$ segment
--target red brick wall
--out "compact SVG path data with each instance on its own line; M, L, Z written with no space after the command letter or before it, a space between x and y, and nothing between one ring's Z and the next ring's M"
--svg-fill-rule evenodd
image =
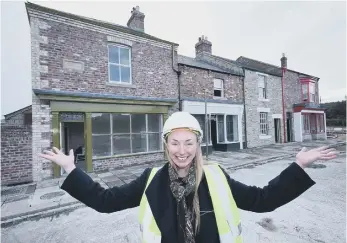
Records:
M1 128L1 185L9 185L27 182L32 182L32 133L31 126L10 126L2 125Z

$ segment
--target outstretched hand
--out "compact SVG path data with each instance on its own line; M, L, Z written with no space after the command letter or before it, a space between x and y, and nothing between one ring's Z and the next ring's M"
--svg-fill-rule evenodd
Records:
M296 163L303 168L307 167L314 162L318 160L330 160L335 158L338 153L335 148L330 148L327 146L324 146L316 148L309 150L304 147L296 156Z
M62 153L58 148L54 147L53 146L53 151L51 151L45 150L43 154L41 153L38 155L41 157L51 161L62 167L68 173L70 173L76 167L74 163L74 157L73 150L71 149L68 156Z

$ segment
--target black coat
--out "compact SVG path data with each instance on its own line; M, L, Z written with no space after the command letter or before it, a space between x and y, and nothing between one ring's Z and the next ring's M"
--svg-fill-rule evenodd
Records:
M248 186L232 179L225 172L235 201L239 209L260 213L272 211L298 197L315 183L306 173L302 168L295 163L293 163L263 188L259 188L255 186ZM94 182L89 176L77 167L67 177L61 187L73 197L99 212L106 213L110 213L139 206L150 171L150 169L146 169L138 178L127 184L121 186L108 189L102 188L99 183ZM177 230L176 203L169 186L168 162L156 174L146 191L147 198L158 226L161 232L163 243L177 243ZM218 243L219 239L216 221L206 179L204 176L198 190L201 214L201 224L199 233L196 237L196 242L201 243Z

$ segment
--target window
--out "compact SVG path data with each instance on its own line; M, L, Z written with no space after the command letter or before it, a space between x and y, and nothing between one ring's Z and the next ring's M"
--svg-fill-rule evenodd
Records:
M302 95L303 101L308 101L308 85L309 84L305 83L303 84L302 85Z
M143 152L162 151L161 132L162 116L158 114L121 114L99 113L94 113L92 116L92 137L93 157L99 157L123 154L130 154Z
M305 102L317 102L316 89L316 83L313 81L305 80L300 82L302 82L302 100Z
M309 115L307 114L302 114L303 122L304 129L304 133L310 133L310 126Z
M221 79L214 79L214 97L224 97L223 84L223 80Z
M131 49L127 47L123 46L109 45L108 48L108 55L109 77L109 82L131 84Z
M263 135L268 135L268 113L264 112L260 112L260 134Z
M310 102L316 102L315 95L315 83L310 82L312 83L308 84L311 86L309 88Z
M263 75L258 75L258 84L259 98L261 99L265 99L267 98L266 87L266 77Z
M205 114L192 114L198 121L203 132L203 134L202 143L205 144L206 137L205 134L206 136L205 121ZM209 134L208 139L210 144L211 139L210 134L210 125L209 118L208 119L208 136ZM209 117L209 115L207 116Z
M238 117L235 115L227 115L226 118L226 127L227 137L227 141L232 142L238 141Z
M320 133L324 133L325 131L324 115L325 114L317 114L317 132Z
M220 142L225 142L224 123L224 115L218 115L216 116L217 118L217 132L218 130L217 137L218 137L217 141Z

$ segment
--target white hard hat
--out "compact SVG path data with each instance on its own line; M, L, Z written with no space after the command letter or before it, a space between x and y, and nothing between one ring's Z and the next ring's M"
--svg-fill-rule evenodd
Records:
M201 142L203 134L203 132L197 119L189 113L180 111L181 112L176 112L169 116L164 125L163 130L163 138L165 139L166 135L171 132L175 129L182 128L186 128L193 131L194 132L198 133L198 138L200 143Z

